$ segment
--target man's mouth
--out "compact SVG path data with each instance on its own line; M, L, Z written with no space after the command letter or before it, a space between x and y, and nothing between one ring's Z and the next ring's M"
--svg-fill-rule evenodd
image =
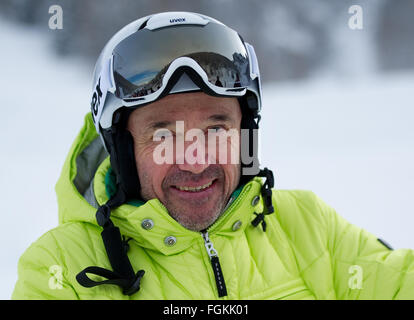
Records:
M213 180L205 184L197 186L175 186L173 187L181 191L192 192L199 192L203 191L207 189L214 183L216 179Z

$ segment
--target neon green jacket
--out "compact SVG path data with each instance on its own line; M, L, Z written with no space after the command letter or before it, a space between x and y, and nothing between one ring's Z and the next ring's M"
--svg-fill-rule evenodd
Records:
M261 198L257 205L253 199L260 195L261 179L255 178L245 185L215 224L209 228L209 236L218 253L228 293L223 299L414 299L414 252L407 249L391 250L386 247L373 235L347 222L311 192L274 190L273 195L275 213L266 216L267 232L251 224L256 212L262 212L263 204ZM104 285L91 288L82 287L75 279L77 273L90 265L111 269L100 233L102 229L95 222L96 207L108 200L108 171L110 167L108 158L95 131L91 116L87 115L84 126L73 144L56 187L59 209L59 226L45 234L30 246L19 260L18 277L12 299L217 299L218 295L214 275L201 233L187 230L170 217L163 205L156 198L141 205L131 203L123 205L112 211L112 219L123 235L130 238L128 255L135 272L141 269L145 270L140 291L131 296L123 295L120 288L114 285ZM144 219L153 219L154 227L147 231L140 225ZM173 235L177 240L173 246L167 246L164 239Z

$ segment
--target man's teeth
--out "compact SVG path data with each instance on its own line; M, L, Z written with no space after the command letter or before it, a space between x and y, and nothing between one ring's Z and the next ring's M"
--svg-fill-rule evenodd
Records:
M182 186L184 187L176 186L176 188L182 191L186 191L195 192L208 188L212 183L213 181L210 182L204 185L196 187L190 187Z

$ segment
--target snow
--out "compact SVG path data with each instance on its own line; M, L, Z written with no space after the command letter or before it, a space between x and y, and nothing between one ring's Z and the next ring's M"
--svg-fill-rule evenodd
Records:
M414 238L412 234L412 227L414 220L414 210L411 203L414 190L414 128L412 124L414 113L411 95L414 89L414 74L400 74L340 82L334 79L327 79L310 83L294 83L281 86L266 86L264 90L264 105L261 135L262 139L261 156L263 166L269 166L275 170L276 187L280 189L308 189L314 192L350 222L363 228L388 242L395 248L414 248Z
M92 66L86 66L74 59L64 59L53 56L50 45L42 32L0 21L1 38L3 45L0 53L1 69L0 86L3 90L0 99L2 122L0 129L0 148L1 152L0 163L0 192L2 200L2 231L0 235L0 259L2 263L0 299L9 299L17 279L17 261L26 248L44 233L57 225L57 207L54 188L67 153L83 121L83 117L89 108L89 101Z
M414 211L411 204L414 187L414 136L412 94L414 90L414 72L343 79L325 77L311 81L264 85L263 117L261 124L261 153L262 165L274 169L277 189L305 189L312 190L346 219L384 239L396 248L414 248L414 238L412 234ZM84 64L81 60L56 57L51 53L50 44L41 31L2 22L0 26L3 47L0 53L1 69L0 85L3 89L0 99L2 118L0 149L0 190L2 197L2 223L0 259L2 263L0 299L9 299L16 281L18 259L28 246L43 234L57 225L57 208L54 187L67 153L83 121L84 114L89 111L89 99L93 66Z

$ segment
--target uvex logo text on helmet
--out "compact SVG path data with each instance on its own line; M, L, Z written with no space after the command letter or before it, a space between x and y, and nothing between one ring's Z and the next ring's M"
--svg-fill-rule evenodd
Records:
M94 91L93 94L91 102L91 109L94 116L93 118L97 116L101 98L102 96L102 92L100 86L101 77L99 77L98 82Z
M185 18L172 18L174 19L170 19L170 23L184 22L186 21Z

